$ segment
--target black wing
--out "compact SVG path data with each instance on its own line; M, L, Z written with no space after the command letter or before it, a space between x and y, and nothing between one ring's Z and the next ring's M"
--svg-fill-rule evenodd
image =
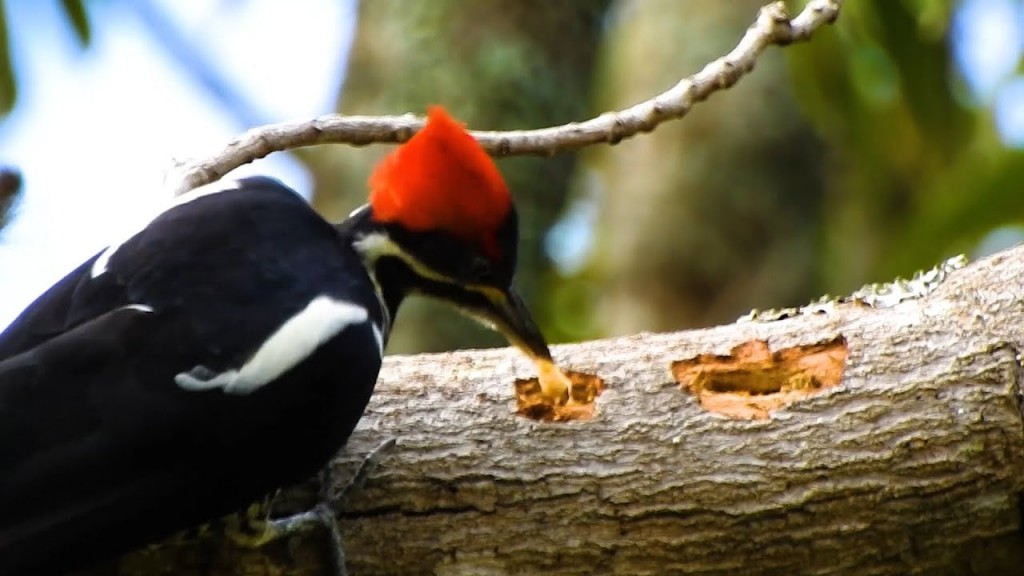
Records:
M309 477L350 434L372 390L380 360L369 325L346 331L274 382L246 395L229 395L222 390L188 391L175 384L175 376L199 367L214 372L238 367L283 323L324 293L351 302L377 301L355 253L340 241L335 230L289 189L269 179L251 179L232 190L193 199L164 212L138 234L89 260L39 298L0 337L0 574L54 574L59 567L84 563L230 512L276 488ZM341 387L336 373L340 363L346 369ZM381 323L381 312L372 310L372 321Z
M122 308L103 315L59 335L34 348L0 362L0 570L1 574L14 574L55 554L84 559L91 557L90 545L82 540L83 528L97 531L96 550L105 550L103 539L131 510L145 510L147 501L173 488L180 479L155 473L140 475L134 465L137 451L146 449L143 435L123 435L116 424L106 419L109 408L95 405L107 385L116 382L118 387L132 386L125 361L151 332L156 318L152 312L136 308Z
M96 257L94 256L66 276L42 295L18 317L12 323L0 336L0 359L4 359L32 348L64 332L73 326L74 320L69 315L80 312L80 307L76 305L76 294L79 287L85 280ZM111 310L123 296L118 295L119 290L114 286L110 286L113 298L101 304ZM108 284L105 279L103 283Z

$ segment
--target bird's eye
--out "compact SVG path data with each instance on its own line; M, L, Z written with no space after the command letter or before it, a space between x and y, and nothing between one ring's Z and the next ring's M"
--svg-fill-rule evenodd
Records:
M490 261L481 256L478 256L473 258L470 271L473 278L477 281L483 283L491 281L493 277L493 270Z

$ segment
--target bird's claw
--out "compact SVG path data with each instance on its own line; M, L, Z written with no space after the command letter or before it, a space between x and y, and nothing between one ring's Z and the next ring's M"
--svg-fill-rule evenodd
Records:
M277 518L269 518L264 515L257 531L247 530L237 525L234 530L230 524L227 533L231 540L245 547L255 548L283 537L306 532L319 526L327 530L330 542L331 564L331 576L347 576L345 555L342 538L336 519L351 495L364 487L369 477L378 467L383 457L397 443L393 437L382 443L366 456L350 480L334 497L330 496L333 485L332 472L328 465L319 475L320 489L318 503L311 509L288 516ZM246 513L246 518L251 519L261 508L261 504L254 504ZM258 522L251 522L248 527Z

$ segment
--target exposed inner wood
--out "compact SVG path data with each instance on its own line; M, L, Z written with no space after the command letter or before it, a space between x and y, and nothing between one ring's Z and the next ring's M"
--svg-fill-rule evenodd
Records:
M554 403L544 392L539 378L517 379L514 386L517 405L517 413L522 416L536 420L554 422L559 422L591 419L595 414L596 407L595 400L605 387L603 381L599 376L568 370L563 372L571 383L568 387L569 397L565 403Z
M673 375L682 388L697 397L704 408L730 417L766 419L775 410L810 396L840 383L848 354L845 338L840 335L830 340L814 344L793 346L772 352L765 340L752 340L736 345L728 355L703 354L684 360L675 361L670 365Z

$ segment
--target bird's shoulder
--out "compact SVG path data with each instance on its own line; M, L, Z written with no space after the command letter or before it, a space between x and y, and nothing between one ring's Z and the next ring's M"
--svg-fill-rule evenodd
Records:
M0 336L0 359L22 352L82 323L127 305L143 305L160 312L164 322L180 318L193 333L191 338L224 360L235 360L248 353L284 323L319 299L365 306L379 324L381 315L371 283L353 249L342 241L334 227L315 212L299 195L273 178L253 177L199 188L182 197L134 233L100 251L40 296Z

